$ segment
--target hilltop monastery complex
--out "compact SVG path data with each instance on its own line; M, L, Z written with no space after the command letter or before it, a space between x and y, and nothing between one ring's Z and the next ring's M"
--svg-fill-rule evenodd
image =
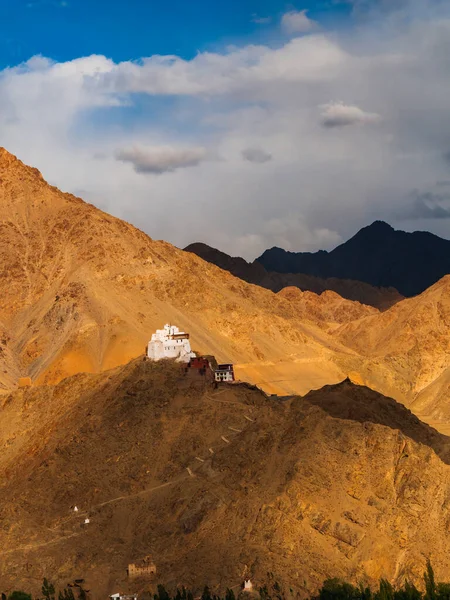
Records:
M232 364L218 364L213 357L197 357L195 352L191 349L189 333L180 331L178 327L174 325L166 324L163 329L157 331L153 334L148 344L147 352L147 356L150 360L157 361L164 359L174 359L178 362L185 363L187 368L197 369L203 376L208 372L213 372L215 382L230 382L234 381L234 369Z
M181 332L177 326L166 324L162 330L157 330L152 336L148 346L147 356L151 359L157 361L165 358L174 359L180 362L190 363L191 358L195 358L196 354L192 352L188 333Z

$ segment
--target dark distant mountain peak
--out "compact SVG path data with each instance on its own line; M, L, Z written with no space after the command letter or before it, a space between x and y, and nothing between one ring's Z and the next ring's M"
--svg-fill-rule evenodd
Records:
M283 273L300 273L322 278L336 278L361 281L377 287L394 288L407 297L419 294L450 272L450 242L428 232L416 232L412 233L396 230L385 221L376 221L357 232L353 237L330 252L289 252L278 249L267 250L256 260L269 271Z
M384 221L380 220L375 220L373 223L361 229L358 233L366 231L386 232L394 232L395 230L391 225Z
M343 280L337 278L325 279L300 273L290 273L270 272L258 261L250 263L239 257L232 257L206 244L198 242L190 244L184 250L198 255L203 259L227 271L249 283L255 284L278 292L285 288L296 287L304 291L308 290L318 294L328 290L334 291L342 297L384 310L388 308L403 298L395 289L376 288L368 284L357 281ZM286 256L291 254L295 258L297 253L289 253L280 248L274 247L266 252L282 261ZM327 256L327 251L320 251L314 254L306 253L310 256Z

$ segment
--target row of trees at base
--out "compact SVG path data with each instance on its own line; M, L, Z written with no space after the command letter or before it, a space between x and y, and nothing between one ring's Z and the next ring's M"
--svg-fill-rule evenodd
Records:
M442 583L436 582L433 568L428 560L426 570L423 575L424 583L424 591L419 590L415 585L406 581L402 587L398 588L394 588L391 583L384 579L380 580L378 589L374 591L370 588L362 585L357 586L335 579L330 579L326 581L319 592L318 596L313 600L450 600L450 583Z
M436 582L432 564L428 561L423 577L424 583L424 591L419 590L414 584L406 581L402 587L396 588L386 579L381 579L377 590L361 584L357 586L336 578L326 580L316 596L314 596L309 600L450 600L450 583L442 583ZM262 600L286 600L296 595L291 588L288 593L276 581L259 588L259 595ZM158 593L154 595L153 600L194 600L193 595L185 590L178 590L172 598L163 586L158 586ZM206 586L200 600L235 600L235 592L231 589L227 589L224 599L214 594ZM269 579L272 579L272 574L268 574Z
M76 588L76 595L74 594L72 586L65 588L58 593L58 600L88 600L86 590L82 587L78 585ZM35 600L56 600L56 595L55 586L46 579L48 578L44 578L41 590L43 597ZM32 600L32 595L24 591L16 590L7 596L2 593L1 596L1 600Z
M317 594L309 600L450 600L450 583L442 583L436 582L433 568L428 560L423 578L424 582L424 591L420 590L413 584L406 581L402 587L394 588L390 582L385 579L381 579L376 590L361 584L357 586L350 583L336 578L326 580ZM287 591L275 581L269 584L259 588L259 592L243 593L250 600L258 596L263 600L287 600L297 595L291 588ZM157 585L157 594L143 593L140 600L194 600L194 594L185 588L177 589L174 595L170 595L163 585ZM72 586L58 592L57 600L88 600L87 592L80 586L76 586L76 595ZM236 600L236 594L233 589L227 589L224 597L212 593L209 587L205 587L201 596L201 600ZM42 597L35 600L56 600L55 586L45 578L42 587ZM32 595L22 591L15 591L7 596L3 593L0 600L32 600ZM267 575L272 579L271 573ZM238 597L241 591L237 592Z

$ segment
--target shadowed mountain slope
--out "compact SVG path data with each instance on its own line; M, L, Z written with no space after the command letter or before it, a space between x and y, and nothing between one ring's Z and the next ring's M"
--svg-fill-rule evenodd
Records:
M394 288L407 297L419 294L435 283L444 276L450 273L450 242L428 232L416 232L410 233L394 230L389 224L376 220L373 224L360 230L356 235L330 252L320 251L315 253L301 252L289 252L276 247L266 251L256 260L269 271L284 273L300 273L323 278L334 277L362 281L374 286Z
M358 302L384 310L388 308L403 298L395 289L379 288L359 281L340 279L333 277L325 279L302 273L269 271L257 260L251 264L239 257L232 257L203 243L192 243L184 249L190 252L246 281L278 292L286 287L296 287L304 291L310 291L316 294L321 294L328 290L332 291L349 300Z
M95 600L115 591L141 591L151 586L151 581L126 582L126 565L150 554L157 567L157 581L172 587L183 584L198 590L207 582L216 590L239 584L245 572L259 585L271 571L276 579L304 595L313 592L329 575L370 582L381 576L402 584L406 576L418 581L429 553L440 578L450 569L449 515L450 489L449 440L422 423L403 406L368 389L345 382L282 403L247 385L223 385L214 391L202 379L183 375L179 366L170 362L152 363L138 359L125 366L97 375L79 374L56 385L21 390L0 398L0 519L0 589L7 591L16 586L36 592L45 574L60 584L84 576Z

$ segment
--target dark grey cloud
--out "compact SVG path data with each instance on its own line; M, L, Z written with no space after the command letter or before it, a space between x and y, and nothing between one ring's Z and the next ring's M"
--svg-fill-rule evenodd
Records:
M433 191L428 191L422 192L416 191L412 194L413 198L412 203L407 207L404 212L399 212L398 216L403 219L410 219L414 220L419 219L450 219L450 191L447 193L440 193Z
M176 169L197 166L205 157L206 153L205 149L200 147L180 148L161 146L163 147L137 147L120 149L115 153L116 160L131 163L137 173L144 174L161 174L175 171Z
M264 150L257 148L247 148L242 151L242 155L244 159L250 162L262 164L272 160L272 155Z

